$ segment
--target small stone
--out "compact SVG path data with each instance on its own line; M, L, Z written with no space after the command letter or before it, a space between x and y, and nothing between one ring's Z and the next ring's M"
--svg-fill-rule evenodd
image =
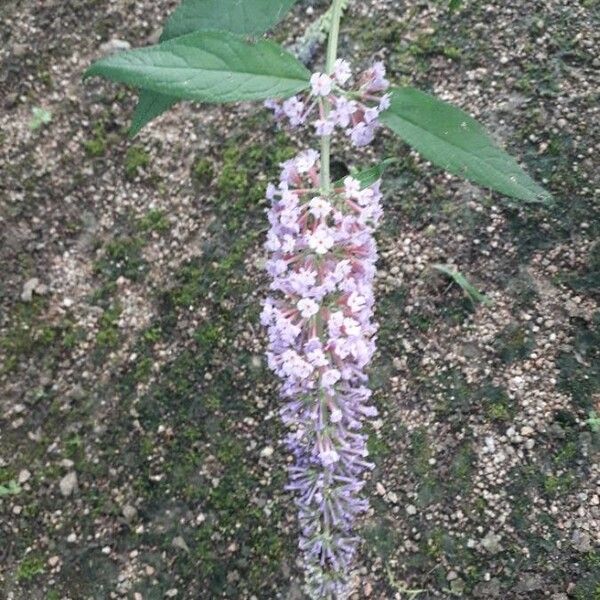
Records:
M590 535L582 531L576 530L572 535L571 542L574 548L579 552L584 553L591 552L593 548Z
M398 497L396 493L394 492L388 492L387 497L388 501L394 504L397 504L398 502Z
M450 585L450 589L453 594L460 596L463 594L466 586L464 580L459 577L451 581Z
M523 426L525 427L522 427L520 432L522 436L527 437L532 435L536 432L535 431L532 427L528 426Z
M417 508L413 505L407 505L406 507L406 511L408 515L412 516L416 514L417 514Z
M72 459L65 458L60 461L60 464L63 468L68 469L72 469L74 465L74 461L70 460Z
M31 477L31 474L29 470L25 469L24 469L19 472L18 479L18 483L22 485L26 483Z
M20 43L12 45L12 50L14 57L19 58L25 57L28 52L28 46L25 44L21 44Z
M24 285L21 294L21 301L28 303L32 301L33 293L39 282L38 278L32 278L27 281Z
M22 506L18 505L15 505L12 510L13 514L17 516L21 514L22 510Z
M268 447L263 448L260 453L260 456L264 458L269 458L273 456L274 450L271 446L266 446Z
M178 590L177 588L173 588L169 590L165 593L165 595L166 597L171 598L176 597L178 594Z
M233 583L231 584L238 582L240 579L240 575L238 571L236 570L232 570L234 571L230 571L227 575L227 579L228 583Z
M59 556L53 556L48 559L48 565L52 568L56 567L59 564L60 560Z
M128 41L114 38L100 45L100 52L105 55L113 54L119 52L131 49L131 45Z
M481 582L474 588L473 593L474 598L481 598L485 599L494 598L499 598L501 589L500 582L497 578L493 578L487 582Z
M543 589L543 582L541 576L538 574L528 573L524 573L515 587L514 591L519 592L517 593L531 592Z
M73 532L66 537L68 543L75 543L77 540L77 535Z
M176 537L172 539L172 546L176 548L178 548L188 553L190 552L190 550L188 546L183 537L179 536Z
M68 497L75 493L78 487L78 482L77 475L75 471L71 471L64 476L61 480L59 484L60 490L64 497Z
M17 104L18 103L19 95L16 93L11 93L6 95L5 100L5 104L4 104L6 109L10 109L14 108Z
M379 482L377 482L376 487L376 491L379 495L384 496L386 493L385 487Z
M134 521L137 517L138 512L136 508L133 506L129 504L128 504L123 507L122 512L123 515L125 519L129 522L130 522Z
M490 531L481 541L481 544L485 550L486 550L491 554L496 554L502 550L500 543L501 539L501 536L497 535Z

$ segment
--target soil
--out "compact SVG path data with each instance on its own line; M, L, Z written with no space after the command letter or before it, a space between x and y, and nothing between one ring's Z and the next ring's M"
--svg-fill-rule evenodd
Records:
M98 79L81 80L86 66L112 48L154 43L173 2L117 0L5 0L0 7L0 589L0 599L303 599L293 499L284 491L286 457L278 415L277 384L264 362L265 339L257 318L269 284L264 273L265 185L277 177L279 164L308 142L277 131L265 110L256 105L216 107L181 104L129 140L127 132L136 92ZM337 147L334 165L339 175L387 156L398 158L384 179L386 218L378 237L381 253L378 281L379 352L369 374L381 416L370 430L370 451L377 466L367 484L372 507L360 528L365 540L357 566L355 598L447 598L593 600L600 599L600 160L600 7L597 0L465 0L457 2L370 0L352 5L342 27L341 54L361 68L376 57L385 61L395 84L411 84L455 103L476 117L555 196L555 206L521 204L446 175L386 132L370 151L357 155ZM301 0L275 37L288 44L326 8L326 2ZM431 265L442 263L462 273L491 302L478 303ZM322 49L317 47L311 68L322 65Z

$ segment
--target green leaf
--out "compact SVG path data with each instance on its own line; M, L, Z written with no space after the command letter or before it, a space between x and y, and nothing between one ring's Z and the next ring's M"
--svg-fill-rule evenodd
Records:
M246 42L240 37L229 33L212 31L192 33L154 46L125 52L104 58L91 65L85 76L103 76L112 80L155 91L179 99L219 103L291 96L309 87L310 72L294 57L272 41Z
M469 298L474 303L481 303L487 306L494 304L491 300L480 292L468 281L466 277L459 272L445 265L437 264L433 264L432 268L442 273L451 279L462 288Z
M278 23L297 0L183 0L182 4L177 8L168 20L161 36L161 41L181 36L199 30L220 30L240 34L255 35L264 33Z
M32 107L32 117L29 123L29 128L33 131L51 122L53 116L52 112L40 107Z
M377 181L382 178L385 172L390 165L398 161L398 159L392 158L387 158L380 163L370 168L360 171L352 172L351 176L359 181L360 181L362 189L366 188L372 185ZM344 178L334 183L336 187L342 186L344 182Z
M552 199L549 193L531 179L511 156L497 146L478 122L461 110L432 96L410 87L392 89L391 107L381 115L381 120L426 159L454 174L526 202L548 203Z
M450 0L449 3L449 11L451 12L455 12L459 10L461 8L462 4L462 0Z
M296 0L245 0L240 7L239 0L185 0L170 17L161 36L161 42L196 31L221 30L239 34L254 35L263 33L278 23L289 10ZM142 89L138 103L133 116L130 135L134 136L148 123L174 105L178 99L149 90Z
M600 433L600 415L594 411L590 411L589 416L586 422L594 433Z
M129 133L131 137L135 136L145 125L166 111L170 109L173 105L177 103L177 99L170 96L146 89L141 89L139 99L132 120L131 127Z
M3 497L11 495L18 495L22 491L20 486L18 485L16 481L12 480L6 485L0 485L0 497Z

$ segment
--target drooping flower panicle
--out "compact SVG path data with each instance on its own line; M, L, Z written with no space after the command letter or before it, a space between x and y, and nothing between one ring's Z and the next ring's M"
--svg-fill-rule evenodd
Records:
M270 227L266 243L269 254L267 269L272 278L273 297L266 300L261 318L269 333L268 363L270 367L282 380L281 393L286 405L280 410L283 421L291 430L285 442L294 459L288 488L296 493L301 533L300 547L304 554L308 589L312 598L346 598L349 593L348 575L359 541L353 530L356 518L367 509L367 501L360 496L365 471L371 468L366 447L367 438L362 429L365 418L376 416L377 410L369 404L370 397L365 370L375 350L376 327L372 321L374 301L373 282L377 252L373 235L382 215L379 182L363 190L359 181L350 177L326 195L318 189L320 178L318 152L308 150L282 165L281 180L277 186L269 185L266 195L272 204L268 212ZM315 88L326 92L329 82L315 78Z

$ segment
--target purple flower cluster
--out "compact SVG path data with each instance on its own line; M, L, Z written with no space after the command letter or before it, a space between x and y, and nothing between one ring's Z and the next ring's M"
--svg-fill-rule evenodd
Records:
M379 126L378 115L390 106L390 94L380 95L389 88L384 65L378 62L358 76L355 90L347 90L344 86L353 80L349 62L338 58L332 75L313 73L311 80L311 91L306 99L295 95L281 103L273 100L266 101L265 105L273 111L278 122L288 121L291 127L297 127L306 123L316 110L317 115L313 125L318 136L329 136L338 128L344 131L350 138L353 145L357 147L365 146L371 143Z
M367 501L360 497L365 471L373 467L367 460L366 435L362 432L363 420L378 413L369 403L370 396L365 369L374 354L376 326L372 321L374 301L373 288L377 250L373 235L382 215L379 182L362 190L359 180L349 177L327 194L319 190L319 153L309 149L283 165L279 186L269 185L267 195L271 205L268 214L270 225L266 246L269 253L267 269L272 278L273 297L266 300L261 318L269 333L268 363L270 367L282 380L281 392L286 403L280 414L291 431L285 441L296 462L291 466L289 489L295 491L301 530L300 547L304 554L309 594L314 598L345 598L349 595L348 575L359 541L352 531L356 518L367 509ZM315 85L327 93L328 80L317 81Z

